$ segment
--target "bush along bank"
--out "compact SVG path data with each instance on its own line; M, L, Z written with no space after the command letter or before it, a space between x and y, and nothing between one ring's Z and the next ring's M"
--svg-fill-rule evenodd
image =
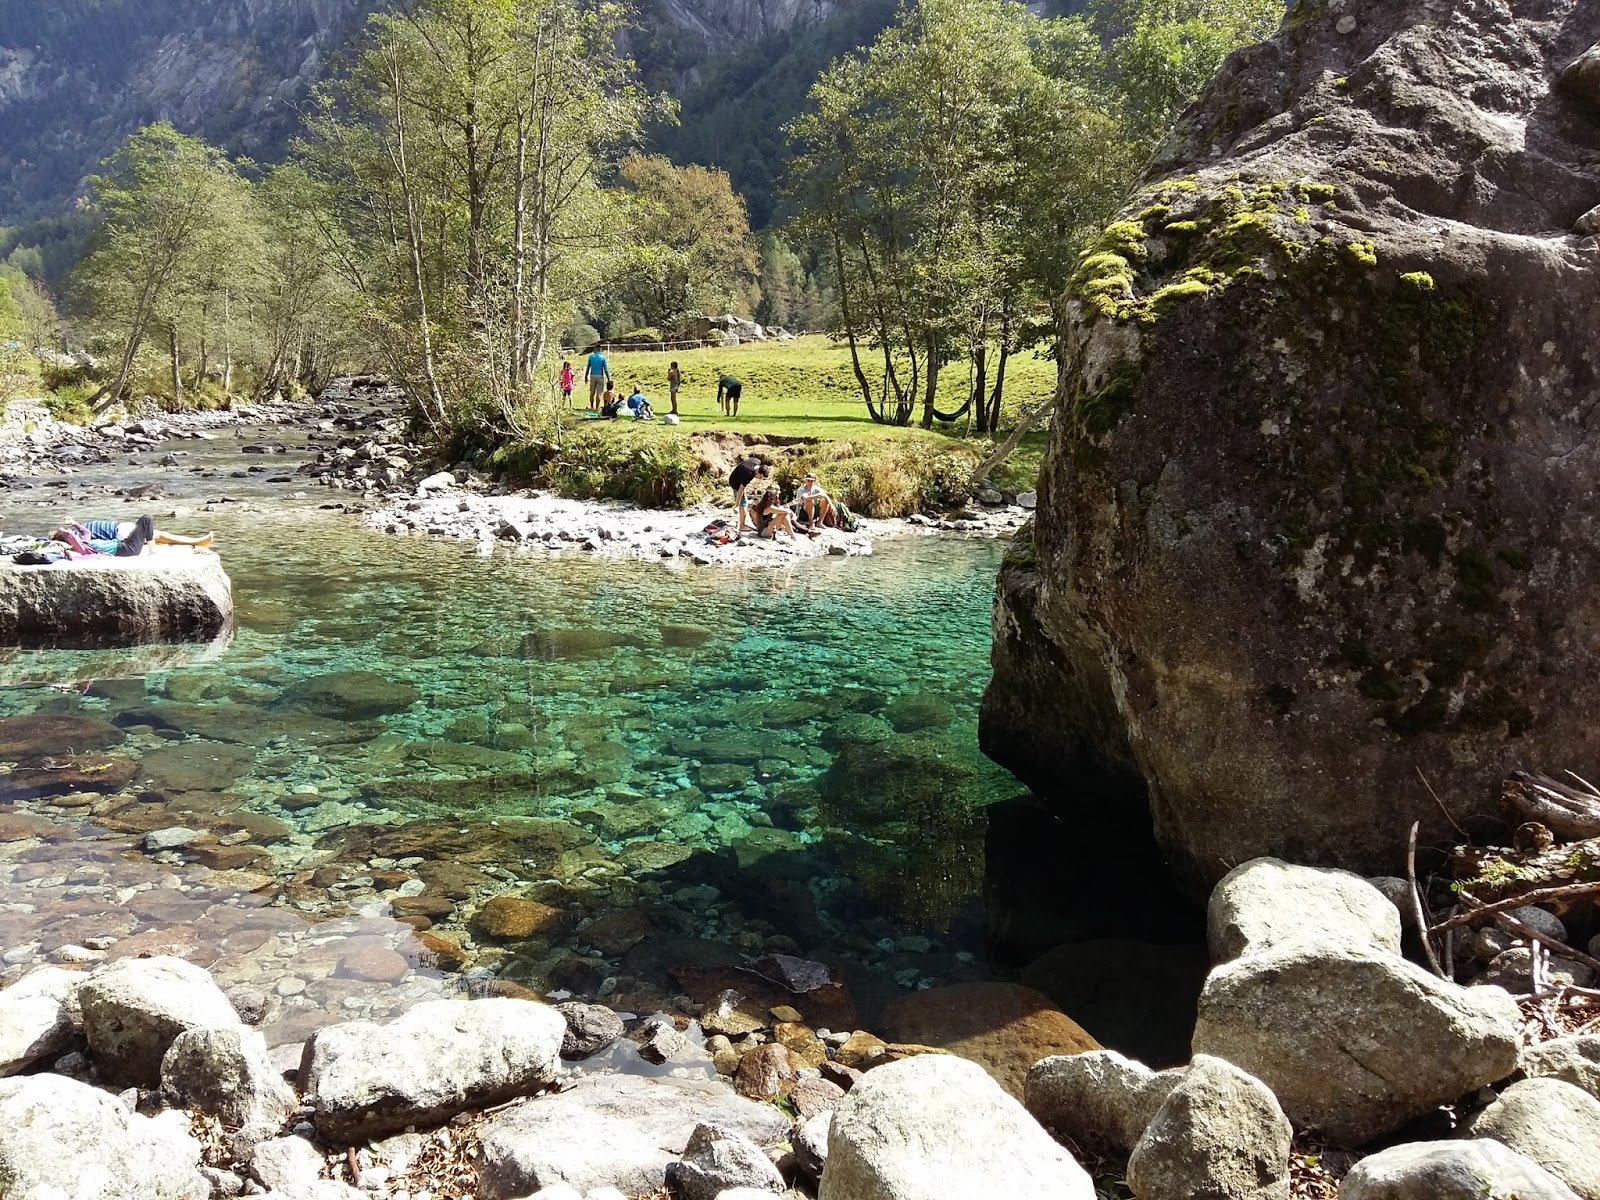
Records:
M1316 1196L1442 1200L1490 1195L1555 1200L1600 1196L1600 1036L1549 1036L1497 985L1457 986L1402 958L1402 914L1377 885L1350 874L1260 859L1234 870L1213 893L1208 918L1213 967L1200 1001L1192 1062L1159 1074L1076 1033L1080 1053L1055 1053L1016 1030L975 1039L950 1023L988 1000L912 996L890 1020L950 1046L900 1043L803 1024L800 1010L845 1009L837 974L822 965L778 955L723 972L725 985L675 1016L627 1017L593 1004L548 1005L526 994L423 1001L384 1025L360 1020L321 1027L303 1044L267 1049L248 990L224 994L202 968L177 957L125 958L83 971L41 966L0 994L0 1097L0 1177L9 1200L135 1195L187 1200L254 1192L319 1200L466 1195L591 1200L672 1194L684 1200L813 1193L825 1200L990 1196L1091 1200L1098 1193L1080 1155L1102 1174L1101 1193L1150 1200Z

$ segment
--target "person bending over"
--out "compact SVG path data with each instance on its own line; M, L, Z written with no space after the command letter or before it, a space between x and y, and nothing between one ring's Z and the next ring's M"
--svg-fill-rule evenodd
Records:
M717 401L722 411L730 417L737 417L739 402L742 390L742 382L730 374L724 374L719 378Z
M791 539L796 535L792 512L780 503L780 496L776 487L770 487L750 506L758 536L776 539L781 533Z
M747 490L751 483L758 480L765 481L769 473L767 465L758 457L750 457L739 463L730 474L729 481L739 513L738 527L735 536L743 533L748 528L754 528L748 521L749 498Z
M83 552L129 557L142 554L147 544L187 546L197 549L210 549L214 536L210 533L200 537L184 537L156 529L153 518L147 515L132 523L98 518L69 524L52 532L51 538L66 543Z
M818 536L820 526L832 523L835 509L830 497L819 485L815 472L808 472L795 498L796 507L803 514L808 533L812 536Z

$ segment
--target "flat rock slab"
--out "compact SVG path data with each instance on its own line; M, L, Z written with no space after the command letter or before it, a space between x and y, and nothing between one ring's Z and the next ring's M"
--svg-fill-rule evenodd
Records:
M108 557L33 567L0 562L0 645L113 646L158 642L209 641L225 633L231 626L233 607L231 583L216 554L185 551L122 558Z
M667 1167L683 1153L698 1124L709 1123L766 1147L789 1134L790 1122L775 1108L743 1099L723 1089L714 1090L670 1080L617 1075L584 1077L565 1093L531 1100L491 1119L481 1130L480 1192L488 1200L507 1200L563 1183L583 1192L609 1186L629 1195L650 1194L665 1185Z

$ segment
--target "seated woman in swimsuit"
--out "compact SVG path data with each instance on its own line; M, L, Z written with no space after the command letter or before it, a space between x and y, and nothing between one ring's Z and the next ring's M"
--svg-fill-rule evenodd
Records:
M139 556L147 544L188 546L198 550L209 549L214 541L211 533L195 538L184 537L156 529L153 518L147 515L133 522L98 519L69 524L52 532L50 539L65 542L81 552L100 553L122 557Z
M780 532L793 538L795 531L792 512L780 503L779 493L777 487L769 487L765 493L751 505L750 512L757 528L758 536L775 538Z

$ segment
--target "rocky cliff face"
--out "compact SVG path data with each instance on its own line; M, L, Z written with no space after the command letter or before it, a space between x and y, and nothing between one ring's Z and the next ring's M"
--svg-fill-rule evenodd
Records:
M385 0L57 0L53 5L0 13L0 225L59 209L89 171L131 130L161 118L241 153L272 160L298 124L297 104ZM773 34L822 19L851 0L646 0L631 49L656 85L690 82L696 64L711 54L733 51Z
M1419 773L1464 827L1499 820L1499 780L1510 767L1600 769L1596 478L1600 476L1600 106L1600 66L1573 65L1600 39L1600 6L1575 0L1299 0L1277 38L1237 55L1186 118L1133 201L1082 262L1064 344L1067 371L1035 521L1009 554L996 597L994 675L982 714L985 750L1065 805L1080 769L1109 770L1144 786L1158 839L1184 878L1198 887L1257 854L1395 872L1412 822L1422 820L1424 844L1458 837Z

